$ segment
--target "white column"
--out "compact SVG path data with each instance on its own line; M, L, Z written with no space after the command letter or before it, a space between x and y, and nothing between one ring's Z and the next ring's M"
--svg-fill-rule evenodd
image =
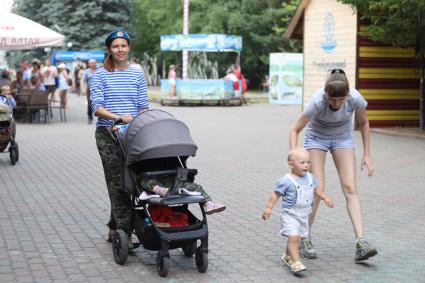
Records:
M189 0L182 0L184 1L183 4L183 35L188 35L189 33ZM183 51L182 54L182 65L183 63L182 70L182 77L183 79L187 79L188 69L187 71L188 65L188 51Z

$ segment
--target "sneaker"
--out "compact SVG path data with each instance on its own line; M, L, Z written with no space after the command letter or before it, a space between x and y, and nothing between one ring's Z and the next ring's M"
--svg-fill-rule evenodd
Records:
M361 238L356 244L356 248L355 261L362 261L374 256L377 254L377 250L369 243L365 240Z
M303 264L302 262L298 261L294 262L293 262L290 267L291 267L292 272L294 273L298 273L302 271L305 271L306 269L306 268Z
M112 242L113 237L116 231L111 229L110 229L108 233L107 242Z
M317 257L315 248L311 241L311 237L309 236L307 237L305 237L301 238L299 250L300 251L300 255L302 258L313 259Z
M212 201L209 201L204 204L204 207L206 214L210 215L211 214L220 212L225 210L226 206L225 205L216 203Z
M285 254L287 253L284 253L281 258L281 259L283 262L284 263L289 267L291 268L292 263L292 259L291 256L287 255Z

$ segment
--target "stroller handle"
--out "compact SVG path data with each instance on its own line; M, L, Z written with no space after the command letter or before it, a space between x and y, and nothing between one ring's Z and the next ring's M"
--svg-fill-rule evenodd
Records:
M111 128L113 128L118 124L122 124L123 123L123 119L122 118L118 118L114 120L111 126Z

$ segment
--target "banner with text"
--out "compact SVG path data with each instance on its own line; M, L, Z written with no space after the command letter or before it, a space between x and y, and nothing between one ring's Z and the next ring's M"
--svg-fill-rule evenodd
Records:
M161 47L161 51L180 51L184 50L191 51L222 52L238 52L242 51L242 37L240 36L221 34L196 34L180 35L176 34L174 35L161 35L161 41L160 45Z

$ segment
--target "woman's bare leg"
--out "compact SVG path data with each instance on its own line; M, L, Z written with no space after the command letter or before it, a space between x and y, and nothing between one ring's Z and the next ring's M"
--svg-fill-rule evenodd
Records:
M362 211L360 203L359 196L356 189L356 177L355 158L355 154L354 149L337 149L332 152L332 156L338 173L342 189L346 199L346 204L349 215L352 223L355 235L357 239L363 237L363 226Z
M311 165L310 170L312 174L316 177L319 183L319 188L323 188L324 190L325 177L325 173L324 168L326 157L326 151L321 150L317 149L309 149L310 156L311 160ZM309 222L308 222L310 230L310 232L314 221L316 213L320 203L320 199L315 196L313 202L312 211L309 217Z
M319 187L324 188L324 179L325 175L324 171L324 167L326 155L326 151L321 150L317 149L309 149L310 156L311 160L311 165L310 170L313 175L317 178L319 183ZM310 236L301 238L300 245L300 256L304 258L309 258L311 259L316 258L316 251L314 246L312 243ZM308 223L309 229L309 234L311 231L311 227L314 221L314 220L320 201L321 200L315 197L313 203L312 212L309 217Z
M170 96L171 98L175 96L175 86L171 84L170 85Z

